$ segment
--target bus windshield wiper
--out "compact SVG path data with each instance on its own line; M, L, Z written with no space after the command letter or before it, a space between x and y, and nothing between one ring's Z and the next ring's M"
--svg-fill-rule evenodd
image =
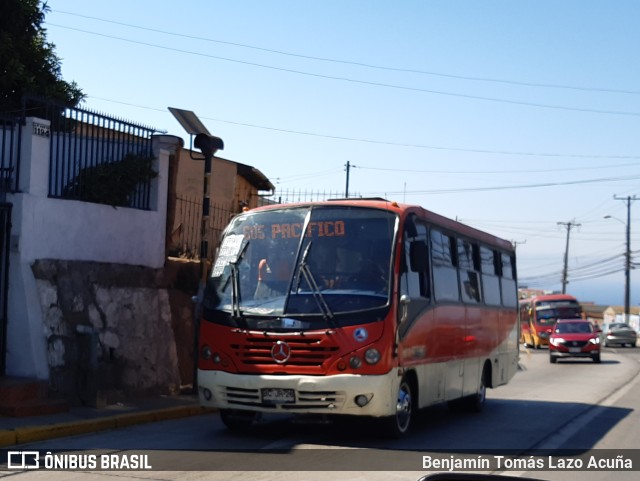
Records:
M296 279L296 283L294 291L297 292L301 282L301 278L303 276L310 289L321 313L324 319L333 324L334 315L330 308L315 279L307 263L307 259L312 243L310 240L301 258Z
M240 289L238 265L249 243L247 240L241 248L237 255L235 260L229 263L231 271L232 306L232 316L237 319L243 328L247 328L247 324L240 307Z

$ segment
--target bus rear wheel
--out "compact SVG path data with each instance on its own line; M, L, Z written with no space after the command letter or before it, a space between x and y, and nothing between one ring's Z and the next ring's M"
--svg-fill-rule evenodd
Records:
M468 412L472 412L477 413L481 412L484 408L486 400L486 393L487 385L489 377L488 370L487 366L485 366L480 377L478 389L476 393L472 395L466 397L462 399L464 407Z
M409 432L411 425L415 409L413 395L413 390L410 382L404 377L399 385L396 402L395 414L383 420L386 434L395 438L400 438Z
M222 422L228 429L236 431L247 430L259 419L259 413L250 411L230 409L222 409L220 412L220 417Z

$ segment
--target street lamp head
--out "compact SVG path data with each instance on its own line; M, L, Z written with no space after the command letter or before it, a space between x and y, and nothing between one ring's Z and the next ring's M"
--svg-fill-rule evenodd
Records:
M606 215L602 217L605 219L610 219L614 220L623 224L626 224L623 220L611 215Z
M200 133L195 136L194 145L196 148L200 149L205 156L209 158L213 156L217 150L221 150L224 148L224 144L221 138L203 133Z

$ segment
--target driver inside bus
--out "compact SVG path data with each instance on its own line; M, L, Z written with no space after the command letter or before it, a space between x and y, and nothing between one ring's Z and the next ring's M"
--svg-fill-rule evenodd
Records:
M289 255L285 252L281 250L275 250L270 259L264 258L259 261L258 268L258 280L256 290L254 296L255 299L267 299L285 294L290 283L292 268L293 254Z

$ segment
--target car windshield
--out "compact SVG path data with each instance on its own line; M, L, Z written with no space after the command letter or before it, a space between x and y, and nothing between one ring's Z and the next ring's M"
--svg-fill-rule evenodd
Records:
M592 333L593 329L590 323L586 322L558 322L556 326L555 332L560 334L581 333Z
M622 323L612 323L609 327L610 330L620 329L624 329L630 327L626 324Z
M313 329L341 322L340 314L377 310L389 305L391 259L393 241L397 227L397 215L386 211L356 207L330 206L309 206L249 212L235 218L225 232L214 267L208 280L203 306L205 319L216 321L222 313L231 314L232 321L250 328ZM380 319L374 315L371 320Z

